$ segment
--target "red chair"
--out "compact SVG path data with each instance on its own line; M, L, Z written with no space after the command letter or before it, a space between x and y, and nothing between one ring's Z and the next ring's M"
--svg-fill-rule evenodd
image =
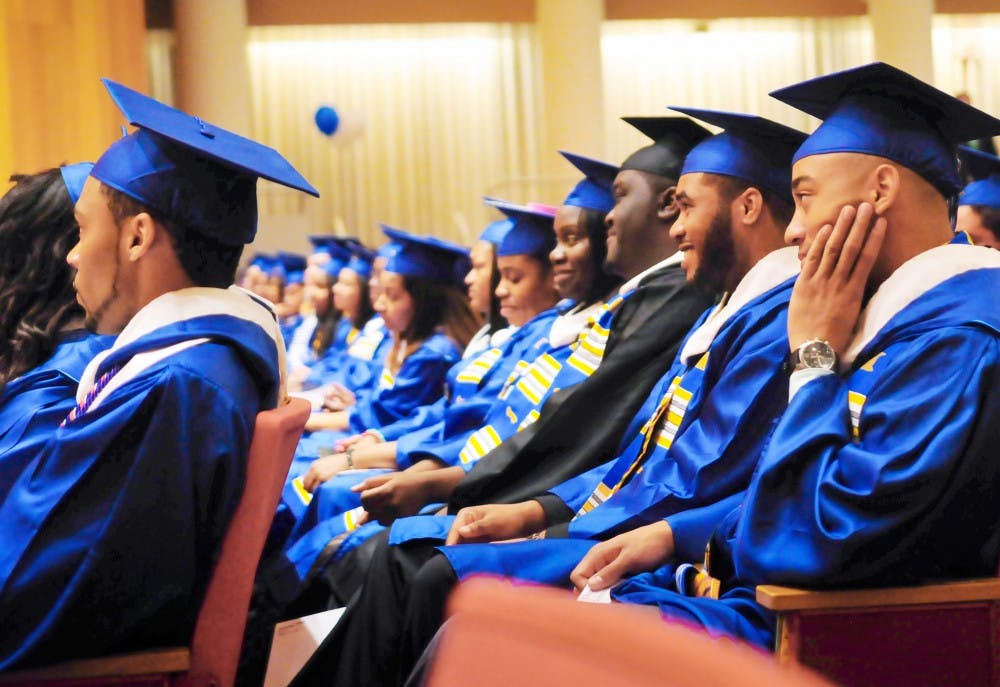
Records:
M473 684L479 687L578 687L587 683L604 687L833 687L803 667L780 667L773 657L730 639L717 639L682 625L665 621L653 609L622 604L607 605L576 602L569 593L550 588L515 586L497 580L474 579L460 585L449 602L450 617L442 631L437 651L430 667L427 687L456 687Z
M848 687L891 687L897 685L919 685L923 687L1000 686L1000 579L988 578L968 581L897 588L820 592L769 585L758 586L756 593L758 602L779 614L776 650L780 663L804 665Z
M310 403L301 399L294 399L280 408L258 414L249 453L245 489L223 541L219 559L208 586L189 647L158 649L128 654L71 661L37 669L0 674L0 686L50 685L113 685L117 687L198 686L230 687L235 679L256 568L294 451L310 413Z

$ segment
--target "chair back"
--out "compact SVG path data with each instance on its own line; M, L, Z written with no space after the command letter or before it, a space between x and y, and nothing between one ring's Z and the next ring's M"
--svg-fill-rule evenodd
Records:
M221 551L198 616L191 645L191 667L181 683L199 684L209 675L219 687L229 687L235 680L256 569L293 455L311 410L309 402L293 397L288 403L274 410L263 411L257 416L248 457L245 488L222 542Z
M605 605L578 602L564 590L512 585L495 580L474 579L460 585L449 602L450 617L442 631L438 650L429 669L428 687L455 687L473 683L480 687L500 687L514 684L525 687L577 687L582 684L599 684L603 687L706 687L716 685L752 687L834 687L806 669L780 667L773 657L730 639L711 638L704 631L665 621L649 608L618 604Z

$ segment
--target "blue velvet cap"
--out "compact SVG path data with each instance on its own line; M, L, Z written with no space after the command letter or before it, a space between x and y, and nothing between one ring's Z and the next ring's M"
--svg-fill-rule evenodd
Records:
M480 241L486 241L497 246L501 243L503 239L513 226L513 221L507 218L503 219L497 220L489 224L478 237Z
M712 133L687 117L667 116L655 117L623 117L622 119L655 141L652 145L641 148L628 156L621 166L620 170L635 170L673 179L679 178L685 157L692 148Z
M965 146L959 146L959 157L963 175L972 176L974 180L966 185L959 197L958 205L979 206L1000 209L1000 157Z
M398 245L398 249L389 254L385 270L406 276L425 279L436 282L449 283L453 282L458 271L457 263L465 264L469 253L468 249L435 237L415 235L385 224L379 225L390 240Z
M283 251L279 251L278 257L287 272L302 272L306 267L307 261L305 256L297 253Z
M725 130L700 142L687 154L681 174L701 172L735 177L773 193L791 203L791 160L795 152L808 136L804 133L756 115L683 107L670 108L722 128Z
M558 151L566 159L577 169L585 175L584 179L577 183L562 203L566 205L595 210L605 214L613 208L615 203L612 188L614 180L619 170L617 166L595 159L564 151Z
M812 155L847 152L872 155L887 158L916 172L948 198L962 188L956 162L956 147L960 142L1000 134L1000 120L979 110L891 65L877 62L819 77L773 91L772 97L825 121L795 153L793 162Z
M90 174L95 164L88 162L81 162L76 164L60 166L60 172L66 188L74 205L78 201L83 189L86 179Z
M304 271L290 271L292 272L287 272L285 281L286 285L301 284L304 282Z
M524 254L539 256L546 256L552 249L555 244L555 238L553 226L554 210L548 206L534 205L521 205L493 198L485 198L484 202L504 213L512 222L512 226L497 246L496 253L498 257Z
M368 249L363 246L358 246L345 266L355 272L364 279L368 279L371 276L372 262L375 256L375 252Z
M260 177L319 197L318 192L275 150L191 116L108 79L102 79L112 98L127 120L139 129L113 143L96 163L91 175L107 185L135 199L155 213L226 245L241 245L253 241L257 228L256 182Z

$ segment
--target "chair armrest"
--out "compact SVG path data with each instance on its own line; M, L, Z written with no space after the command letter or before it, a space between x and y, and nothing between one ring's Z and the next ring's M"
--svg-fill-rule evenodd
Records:
M985 578L976 580L891 588L834 591L816 591L772 585L761 585L756 588L756 601L764 607L776 612L814 610L954 603L1000 600L1000 578Z
M0 685L8 684L29 685L52 680L87 679L111 676L130 676L178 673L187 671L190 666L190 651L184 647L179 647L69 661L39 668L5 673L0 676Z

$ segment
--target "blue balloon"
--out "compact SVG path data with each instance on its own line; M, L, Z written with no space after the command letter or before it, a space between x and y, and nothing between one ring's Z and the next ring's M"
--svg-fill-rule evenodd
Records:
M331 136L336 132L339 127L340 121L340 116L334 108L329 106L321 106L316 111L314 118L317 127L325 136Z

